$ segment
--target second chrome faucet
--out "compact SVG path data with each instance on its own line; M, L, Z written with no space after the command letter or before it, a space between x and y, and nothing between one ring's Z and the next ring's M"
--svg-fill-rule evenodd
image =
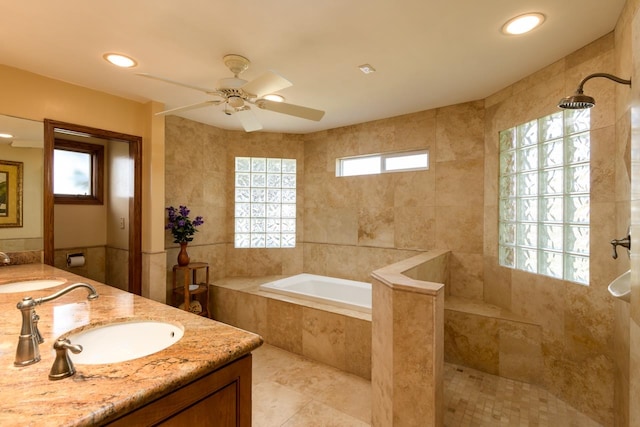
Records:
M39 344L44 341L39 332L37 325L39 318L35 311L36 306L56 299L75 289L82 287L88 289L88 300L92 300L98 298L98 294L94 287L86 283L75 283L49 296L35 299L31 297L25 297L17 304L17 308L21 311L22 317L22 323L14 365L17 366L26 366L38 362L40 359Z

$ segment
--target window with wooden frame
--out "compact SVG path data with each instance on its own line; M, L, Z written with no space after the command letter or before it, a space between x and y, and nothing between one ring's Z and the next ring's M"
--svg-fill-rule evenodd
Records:
M53 171L54 175L53 180L54 198L56 204L94 204L99 205L103 204L104 174L104 145L75 141L56 139L54 144Z

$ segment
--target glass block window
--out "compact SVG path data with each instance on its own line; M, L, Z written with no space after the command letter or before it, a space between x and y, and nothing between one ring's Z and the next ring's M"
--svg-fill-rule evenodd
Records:
M588 285L589 280L590 162L590 109L580 110L566 110L499 132L500 153L499 202L499 265Z
M296 232L296 159L286 159L246 157L235 157L235 248L295 248Z

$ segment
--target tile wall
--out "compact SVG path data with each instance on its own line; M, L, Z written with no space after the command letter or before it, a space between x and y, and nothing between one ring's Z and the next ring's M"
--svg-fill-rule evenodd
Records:
M604 79L590 80L587 91L599 102L592 112L592 188L591 283L589 287L499 267L497 261L497 221L498 131L555 112L557 100L573 92L581 78L592 72L630 73L632 63L631 44L638 0L629 0L615 31L483 100L305 135L236 132L221 130L176 117L166 118L166 205L187 204L195 215L204 215L205 223L188 249L192 259L211 263L213 280L228 276L260 276L308 272L364 280L372 270L432 248L452 250L450 294L496 305L542 326L543 383L551 392L605 425L613 425L615 415L625 425L628 367L638 363L640 355L625 356L627 347L639 340L640 315L629 314L607 294L607 283L630 266L628 259L611 260L609 240L623 236L629 221L631 116L624 88ZM278 250L237 250L233 248L233 158L237 155L297 158L301 177L298 181L298 248ZM428 171L345 178L335 178L335 158L343 156L428 147L432 164ZM167 233L167 284L178 251Z
M588 81L588 93L597 98L597 107L592 109L591 156L591 282L589 287L499 267L497 259L497 222L498 131L557 111L557 100L573 92L582 78L592 72L616 72L615 36L611 33L486 99L485 144L485 172L484 291L485 301L495 304L542 325L542 349L544 361L543 382L550 391L595 419L607 425L613 423L614 355L611 347L613 334L614 302L607 290L608 282L615 277L619 269L628 268L628 260L620 259L618 263L611 259L611 248L608 242L622 232L616 217L616 188L628 193L629 175L615 173L617 168L625 164L625 150L617 147L627 142L616 140L615 105L615 89L609 80L599 79Z
M640 406L637 401L640 394L640 258L637 251L633 250L631 258L632 266L631 303L627 311L621 310L617 313L622 327L618 328L621 336L619 350L624 351L629 348L628 358L621 356L622 363L619 365L622 402L621 407L627 410L628 424L619 424L632 426L640 425ZM631 113L628 118L630 124L631 142L631 171L632 179L630 203L631 219L632 248L640 248L640 226L640 93L636 84L629 93L625 93L626 97L630 97ZM625 32L632 34L624 38L626 42L626 50L632 54L618 55L625 59L620 61L621 67L624 71L632 70L632 81L637 82L640 78L640 11L640 0L628 0L623 17Z

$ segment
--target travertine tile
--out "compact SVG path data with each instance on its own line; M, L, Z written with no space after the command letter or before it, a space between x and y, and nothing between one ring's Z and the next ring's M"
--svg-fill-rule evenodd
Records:
M511 311L511 269L499 266L497 257L490 257L484 256L484 284L483 288L484 294L483 298L486 303L493 304Z
M304 307L302 311L302 355L342 370L346 370L347 360L345 337L345 320L344 316Z
M435 208L432 206L418 206L414 207L396 207L394 210L394 247L400 249L427 250L434 248L435 240Z
M452 310L445 310L445 324L444 331L445 335L444 348L445 360L450 363L460 364L497 375L499 371L499 335L498 320L494 318L474 315Z
M481 211L484 200L484 181L483 177L484 161L481 157L480 159L475 159L440 162L437 165L436 178L436 204L439 206L464 206L468 208L474 206Z
M482 301L484 292L483 289L483 274L484 260L482 254L464 253L453 252L450 257L450 294L453 295Z
M371 356L372 352L371 329L371 321L361 320L352 318L345 322L345 347L347 371L366 379L371 379Z
M436 136L437 153L432 160L438 162L483 158L484 101L475 101L441 108L437 109L436 116L437 125Z
M334 427L363 427L368 425L368 424L345 414L335 410L328 406L315 401L311 401L301 410L286 422L282 427L309 427L313 426Z
M448 249L468 253L482 253L483 214L481 205L475 209L470 206L436 206L436 243L435 247L439 249Z
M426 171L407 172L394 174L393 207L415 207L434 206L435 202L435 173L433 168Z
M269 298L267 301L267 317L268 331L267 336L269 336L272 344L291 352L299 354L302 354L302 308L301 306L280 301Z
M309 396L306 396L286 387L274 382L268 381L262 381L256 382L254 379L254 384L252 392L253 406L252 416L253 420L252 424L257 427L279 427L283 425L295 414L307 405L313 399Z
M260 335L266 340L270 338L269 337L267 298L257 295L247 293L242 295L242 299L236 298L236 313L234 325L242 329L250 331ZM224 304L227 300L223 295L219 304Z
M325 212L325 226L326 242L330 244L347 245L356 245L358 242L358 223L359 217L357 208L347 207L339 207L328 210L325 208L321 209ZM305 241L309 241L310 239L305 238Z
M498 321L499 333L499 375L502 377L523 381L528 383L542 385L543 374L542 335L542 328L538 325L529 324L504 320Z
M267 427L295 425L310 426L367 426L371 424L371 383L364 380L284 351L265 343L253 352L253 425L257 427ZM550 427L567 426L596 427L600 425L542 388L526 383L491 375L466 367L446 363L444 370L444 427L457 427L473 425L483 427L512 426L529 426ZM277 423L286 416L286 422ZM313 407L306 407L308 401ZM392 425L376 423L372 425Z

